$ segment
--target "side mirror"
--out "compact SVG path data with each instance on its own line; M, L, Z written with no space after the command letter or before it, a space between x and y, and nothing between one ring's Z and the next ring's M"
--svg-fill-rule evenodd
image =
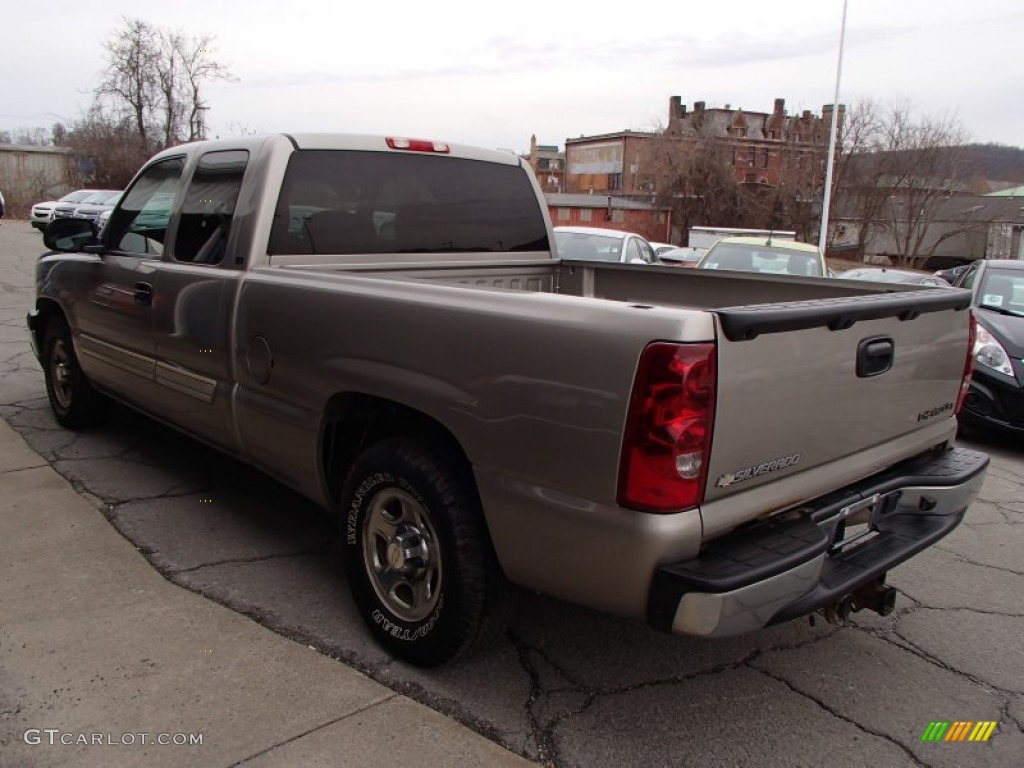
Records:
M645 264L645 266L648 262L641 258L635 258L635 257L630 259L630 263L633 264Z
M43 241L47 248L58 251L67 252L81 252L86 246L98 244L97 233L93 222L85 219L66 218L49 221L44 232Z

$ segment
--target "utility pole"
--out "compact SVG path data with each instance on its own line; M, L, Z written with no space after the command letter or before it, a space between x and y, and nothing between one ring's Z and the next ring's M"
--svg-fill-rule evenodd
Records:
M205 111L209 109L209 107L203 106L196 106L196 134L198 140L203 140L206 138L205 133L205 124L204 115Z
M839 116L839 96L846 23L848 0L843 0L843 6L839 49L832 114L832 120L828 153L826 164L826 172L819 239L819 247L824 254L827 246L833 171L838 130Z

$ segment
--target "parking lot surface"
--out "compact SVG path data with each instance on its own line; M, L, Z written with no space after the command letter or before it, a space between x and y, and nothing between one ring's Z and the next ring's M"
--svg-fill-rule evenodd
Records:
M28 346L24 317L32 302L32 267L42 249L39 234L22 221L0 226L0 415L80 493L100 506L110 525L126 537L165 579L191 590L449 716L532 761L554 766L1024 766L1024 448L1018 440L982 433L964 434L962 443L989 453L993 459L982 491L963 524L951 536L889 574L900 593L894 615L856 614L848 626L801 620L738 638L708 641L663 635L638 624L576 608L539 595L523 594L511 630L494 648L454 665L424 672L393 660L375 646L354 611L335 552L336 527L320 509L257 471L133 412L119 407L108 425L79 435L59 428L48 411L42 373ZM930 722L996 722L986 742L923 741Z

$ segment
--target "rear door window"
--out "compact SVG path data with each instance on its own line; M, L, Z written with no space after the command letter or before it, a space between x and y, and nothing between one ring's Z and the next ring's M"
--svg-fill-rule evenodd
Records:
M368 151L302 150L292 154L275 212L268 250L272 254L379 254L390 253L435 254L440 253L545 251L549 248L544 217L528 174L519 167L458 158Z
M250 153L243 150L206 152L199 160L185 194L176 232L173 257L178 261L207 264L217 264L222 260L237 200Z

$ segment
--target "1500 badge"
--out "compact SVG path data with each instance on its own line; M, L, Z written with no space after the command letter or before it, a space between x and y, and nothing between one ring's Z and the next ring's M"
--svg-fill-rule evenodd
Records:
M725 473L716 480L716 487L725 487L763 475L791 467L798 463L801 457L800 453L796 453L757 465L744 468L731 473Z
M921 412L917 416L917 422L924 421L954 410L954 402L948 402L944 404Z

